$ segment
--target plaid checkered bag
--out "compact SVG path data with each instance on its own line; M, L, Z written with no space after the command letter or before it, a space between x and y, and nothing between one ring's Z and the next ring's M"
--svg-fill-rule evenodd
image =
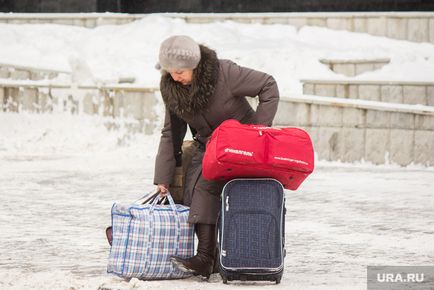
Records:
M193 225L188 223L189 208L183 205L175 204L170 194L166 195L170 204L158 204L161 198L157 193L154 198L147 204L136 204L124 205L115 203L111 209L113 237L108 263L107 272L126 278L134 277L144 280L173 279L189 277L190 273L185 273L174 267L170 260L170 256L177 256L186 258L194 255L194 232Z

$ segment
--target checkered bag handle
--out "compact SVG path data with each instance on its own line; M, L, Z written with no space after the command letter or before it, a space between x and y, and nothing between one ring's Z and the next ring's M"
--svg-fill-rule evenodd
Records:
M139 203L141 204L146 204L155 200L153 199L157 199L156 198L160 193L159 191L153 190L149 192L148 192L144 195L138 199L134 202L136 204L143 199L146 199L143 201Z
M159 191L151 190L153 191L148 192L144 195L135 201L134 204L136 204L143 199L146 199L139 204L144 204L148 203L153 200L159 195ZM112 246L113 236L113 230L112 226L108 226L105 231L107 240L110 246Z
M177 255L179 247L180 238L181 234L181 225L180 220L176 206L174 201L170 193L171 192L167 192L166 196L162 197L157 191L158 195L154 199L151 204L150 210L150 214L153 218L153 212L154 208L158 203L160 201L164 199L164 198L168 198L169 204L174 214L177 226L176 229L177 243L176 241L175 255ZM150 223L153 224L153 223L154 222Z
M166 197L169 202L169 204L173 211L175 212L176 216L178 216L175 203L170 193L171 192L167 192L167 195L162 197L159 193L161 192L156 192L158 193L153 194L157 196L155 196L151 203L151 210L153 210L156 205L161 201L163 201L159 204L163 204L164 199L165 199ZM150 200L153 196L150 196L152 197L148 199Z

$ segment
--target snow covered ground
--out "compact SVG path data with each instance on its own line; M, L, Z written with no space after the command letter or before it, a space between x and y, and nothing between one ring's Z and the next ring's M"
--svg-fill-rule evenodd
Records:
M286 242L287 254L283 279L280 285L267 283L235 282L228 286L223 284L218 274L212 276L209 283L195 277L174 281L125 281L105 273L109 247L105 239L104 230L110 223L110 209L113 202L131 202L152 189L153 164L159 134L149 136L130 134L123 131L108 131L103 124L108 121L96 116L20 114L2 113L0 119L0 289L96 289L100 288L124 289L259 289L301 289L366 289L366 265L431 265L434 258L434 200L433 191L434 169L420 167L374 166L367 164L347 164L319 162L315 171L297 192L286 191Z
M131 202L152 189L153 166L159 132L148 136L130 133L122 120L105 119L98 116L70 115L65 113L37 114L1 112L0 117L0 289L175 289L257 289L259 284L263 289L366 289L366 265L430 265L434 258L434 168L381 166L319 162L315 171L297 192L286 192L286 242L287 254L283 279L280 285L265 283L233 283L229 286L223 285L218 275L213 275L209 283L195 277L179 281L126 281L104 274L109 248L104 235L105 228L110 222L110 209L113 202ZM159 74L154 68L160 42L171 34L187 34L217 50L220 57L232 59L240 64L268 72L276 77L283 95L301 95L301 78L345 78L334 74L317 61L322 58L391 58L391 62L380 70L360 75L360 79L381 79L434 81L434 44L414 43L315 27L305 27L298 31L290 25L251 25L228 22L205 24L187 24L183 21L152 16L136 22L119 26L102 26L94 29L57 25L22 25L0 24L0 62L39 66L62 70L73 70L77 81L112 82L121 76L134 76L138 85L158 86ZM118 121L118 130L108 130L106 124Z

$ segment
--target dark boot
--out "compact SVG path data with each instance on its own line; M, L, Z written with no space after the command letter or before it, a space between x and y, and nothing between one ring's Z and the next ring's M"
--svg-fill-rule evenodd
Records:
M216 246L215 225L203 224L196 224L196 232L199 241L196 255L190 258L171 257L172 263L179 269L184 272L189 272L195 275L202 275L208 279L213 271L215 250Z

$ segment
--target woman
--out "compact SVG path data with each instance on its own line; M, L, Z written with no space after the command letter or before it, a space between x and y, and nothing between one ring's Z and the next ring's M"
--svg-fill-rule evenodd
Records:
M160 90L165 104L165 120L156 160L154 182L163 196L167 192L172 182L177 162L181 153L181 145L188 125L192 131L194 137L196 149L190 166L187 171L184 194L184 204L190 207L189 222L195 224L195 229L199 242L196 256L186 259L174 256L171 261L181 270L209 278L213 270L216 243L215 226L220 207L220 196L224 183L205 180L202 176L202 161L207 140L215 128L227 119L238 119L241 123L260 124L270 126L277 110L279 99L279 93L277 85L272 76L261 72L239 66L231 61L218 59L215 51L197 43L188 36L172 36L162 42L159 55L159 62L156 67L161 70ZM259 97L259 104L255 113L245 97Z

